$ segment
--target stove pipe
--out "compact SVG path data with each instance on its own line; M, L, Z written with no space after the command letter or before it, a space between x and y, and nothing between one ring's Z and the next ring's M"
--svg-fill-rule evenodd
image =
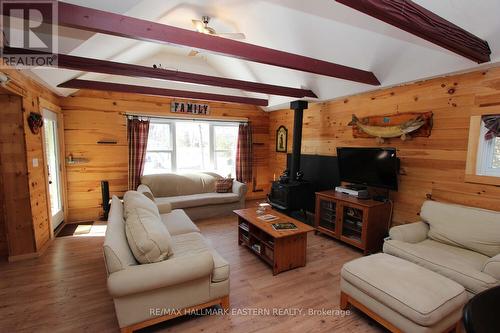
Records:
M300 171L300 164L301 148L302 134L303 110L308 108L308 101L297 100L290 103L290 108L294 110L294 118L293 139L292 154L290 170L290 175L292 180L297 180L297 172Z

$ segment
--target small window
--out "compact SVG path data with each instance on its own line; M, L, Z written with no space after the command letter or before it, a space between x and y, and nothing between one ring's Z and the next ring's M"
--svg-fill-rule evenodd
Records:
M500 137L493 137L489 139L486 138L486 134L488 130L485 126L483 120L481 123L481 130L480 134L476 166L477 170L476 171L477 175L500 177Z

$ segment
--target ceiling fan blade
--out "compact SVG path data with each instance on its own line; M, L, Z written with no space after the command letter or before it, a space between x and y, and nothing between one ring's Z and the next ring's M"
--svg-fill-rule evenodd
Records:
M217 33L217 36L233 39L237 39L239 40L246 39L246 38L245 34L241 33Z
M195 56L201 52L195 50L191 50L188 54L188 56L192 57Z
M202 21L193 19L192 22L194 26L198 32L202 32L204 31L205 25Z

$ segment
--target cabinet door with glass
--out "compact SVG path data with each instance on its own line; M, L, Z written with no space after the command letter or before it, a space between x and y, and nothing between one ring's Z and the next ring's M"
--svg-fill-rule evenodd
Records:
M341 218L342 222L340 235L342 240L356 246L362 246L364 237L363 233L365 229L365 225L366 218L364 208L348 205L343 203L340 210L342 215Z
M316 227L320 228L329 233L333 235L337 235L337 229L338 225L337 218L337 202L325 199L321 197L318 197L317 202L317 212Z

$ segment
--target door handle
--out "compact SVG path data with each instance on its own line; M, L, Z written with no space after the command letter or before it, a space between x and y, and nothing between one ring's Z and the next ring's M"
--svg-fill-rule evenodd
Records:
M49 181L49 185L53 184L52 183L52 181Z

